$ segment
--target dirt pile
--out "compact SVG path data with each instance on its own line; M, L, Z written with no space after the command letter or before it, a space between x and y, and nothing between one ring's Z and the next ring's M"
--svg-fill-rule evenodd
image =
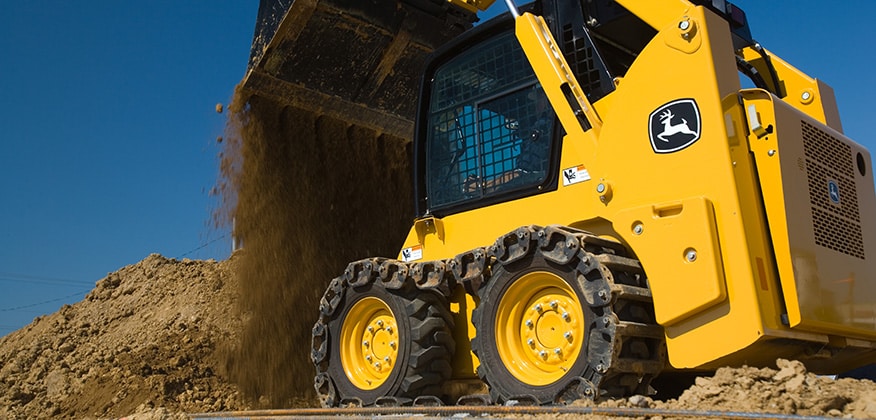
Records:
M237 293L237 282L232 273L238 257L222 262L168 259L154 253L139 263L125 267L100 280L83 301L62 307L57 313L37 318L29 325L0 339L0 419L61 418L97 418L116 417L161 407L171 412L197 412L246 408L237 390L222 375L222 359L218 350L238 340L241 322L234 309Z
M856 418L876 418L876 384L869 380L837 379L809 373L801 362L778 359L777 364L778 369L745 367L736 369L722 368L711 378L697 378L696 383L671 404L678 408L792 414L814 416L842 416L849 415Z
M610 407L653 408L669 410L717 411L854 418L876 418L876 383L866 380L821 376L809 373L801 362L780 359L776 361L777 369L747 367L718 369L712 377L696 377L695 384L688 388L676 399L657 401L641 396L635 396L625 400L605 401L598 405Z

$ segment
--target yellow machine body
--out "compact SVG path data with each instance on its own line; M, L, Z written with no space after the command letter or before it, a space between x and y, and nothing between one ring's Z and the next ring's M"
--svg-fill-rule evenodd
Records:
M869 153L842 134L832 90L773 56L784 99L761 89L742 89L730 31L724 20L706 8L685 2L617 1L657 30L657 34L646 46L611 93L592 104L576 93L574 78L563 72L563 58L549 51L553 41L540 18L524 13L516 22L517 36L566 133L561 145L560 171L574 170L579 181L551 191L440 217L427 216L416 221L402 247L417 260L438 260L493 243L496 238L522 225L564 225L621 241L642 264L651 289L657 322L664 328L669 362L675 368L710 369L729 364L769 364L779 357L804 359L815 371L834 372L856 366L876 353L876 292L874 256L876 202ZM656 153L649 139L649 117L663 105L682 100L694 102L701 118L698 140L673 153ZM475 334L470 313L477 304L474 297L456 289L450 306L456 317L457 352L454 361L454 377L472 377L478 362L468 344ZM591 126L582 129L570 107L564 88L576 96ZM749 51L740 52L757 65L758 58Z

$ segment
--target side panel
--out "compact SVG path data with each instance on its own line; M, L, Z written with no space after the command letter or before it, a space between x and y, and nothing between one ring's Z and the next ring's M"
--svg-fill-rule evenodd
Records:
M685 318L725 300L727 295L713 205L706 197L695 197L681 200L629 209L619 212L615 221L616 226L627 220L633 233L628 244L640 255L644 255L667 262L683 260L683 264L655 264L648 267L648 277L660 279L677 279L673 281L651 281L652 294L665 298L656 305L656 319L659 324L666 326L674 324ZM671 246L665 239L673 237L684 238L685 247Z
M751 129L750 143L757 164L786 304L789 325L794 329L872 339L876 337L876 283L873 278L876 268L875 252L876 224L873 219L876 209L871 161L867 151L838 132L807 116L763 91L756 90L743 92L744 106Z

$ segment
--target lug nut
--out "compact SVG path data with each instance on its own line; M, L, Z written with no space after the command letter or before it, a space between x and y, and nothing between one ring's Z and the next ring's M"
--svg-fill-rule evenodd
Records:
M393 330L391 326L387 326L386 331L391 334L392 334Z
M558 305L558 302L556 300L552 300L550 303L550 305L552 309L556 309Z
M363 345L364 347L368 347L369 346L369 342L366 340L367 341L363 341Z
M534 324L532 321L533 320L526 320L525 325L529 328L533 328Z
M369 355L366 355L365 360L370 362L372 359L373 358Z
M381 364L379 362L375 362L374 365L375 369L380 370L381 368Z
M396 346L396 342L391 340L389 344L391 348L395 348Z
M545 358L547 357L547 352L543 350L539 352L540 357Z
M535 344L534 340L530 338L530 339L527 340L527 344L531 347L534 347L535 345Z
M382 327L384 323L383 322L382 320L377 320L376 325L377 323L378 327Z
M390 361L390 357L389 356L385 356L384 359L385 362L389 362Z
M368 326L367 329L368 332L373 333L374 329L372 326Z
M560 355L561 353L561 349L559 348L555 348L554 352L556 355Z
M571 340L572 336L572 333L569 331L568 331L564 333L564 337L568 340Z
M563 312L562 316L565 321L570 321L570 316L568 312Z
M534 308L535 311L540 313L541 312L542 312L543 307L539 304L536 304Z

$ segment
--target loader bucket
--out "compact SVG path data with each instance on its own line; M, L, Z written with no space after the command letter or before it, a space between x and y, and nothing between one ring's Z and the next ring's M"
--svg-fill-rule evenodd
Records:
M434 49L471 26L474 16L451 7L443 0L261 0L250 60L243 87L249 94L262 96L284 103L402 138L411 137L420 77L427 55Z

